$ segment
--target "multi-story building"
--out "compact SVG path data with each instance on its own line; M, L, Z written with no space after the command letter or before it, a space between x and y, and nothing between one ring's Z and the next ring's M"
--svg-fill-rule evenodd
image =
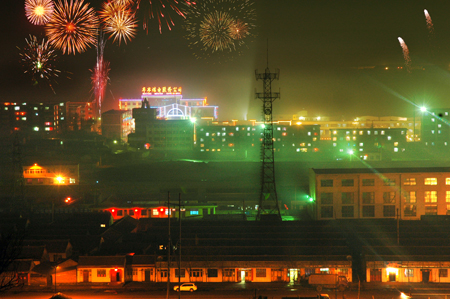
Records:
M263 130L263 124L254 120L246 121L217 122L207 118L203 118L196 126L196 134L195 138L198 152L209 157L222 158L228 158L232 156L243 158L257 158L260 154L260 148ZM320 133L318 125L305 126L303 125L294 125L289 121L278 121L274 123L274 150L280 158L304 155L308 153L317 153L319 150Z
M85 129L90 131L91 127L88 122L94 118L95 114L95 108L93 103L89 102L67 102L66 104L67 110L66 115L67 113L67 129L71 131L75 131Z
M388 129L401 128L406 130L407 141L411 142L420 140L421 128L421 118L410 118L394 116L379 117L373 116L365 116L357 117L352 120L347 120L339 119L336 117L326 117L322 116L314 117L309 117L305 116L306 112L305 113L292 116L292 122L295 124L310 125L319 125L321 138L323 140L331 140L333 137L333 131L341 129L349 130L370 129L372 130L377 129Z
M19 103L13 102L2 102L0 110L0 127L3 133L11 133L15 131L18 131L25 135L32 137L43 137L62 132L65 126L66 118L65 103L35 103L23 102Z
M450 215L450 168L403 168L393 169L385 168L381 169L369 168L362 169L310 169L310 194L315 203L315 218L320 220L329 219L352 219L397 218L405 220L417 220L423 215Z
M150 107L147 100L144 100L142 108L133 108L133 117L135 120L136 127L135 132L128 135L129 136L128 141L130 145L140 148L167 151L192 151L194 142L193 143L194 133L194 123L189 119L174 119L170 120L157 118L157 110Z
M114 110L110 110L102 114L102 136L112 139L122 140L123 142L127 142L128 136L132 131L132 111L126 110L128 111Z
M210 106L207 101L207 98L191 99L183 99L181 87L144 87L142 90L142 94L141 99L119 99L119 110L131 110L137 108L142 108L144 99L147 102L149 107L157 109L157 118L162 119L185 119L207 117L211 117L216 121L218 117L218 106Z
M441 149L449 147L450 141L450 108L442 108L440 109L431 109L422 112L423 124L422 132L423 136L422 141L426 147L433 147Z
M363 160L384 160L400 158L406 151L406 139L407 129L401 128L373 129L336 129L331 132L332 152L336 158L340 159L351 160L353 155L356 158Z

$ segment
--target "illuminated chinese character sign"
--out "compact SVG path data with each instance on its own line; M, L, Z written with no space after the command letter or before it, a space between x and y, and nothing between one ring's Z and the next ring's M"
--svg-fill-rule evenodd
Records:
M169 87L165 86L163 87L143 87L142 89L142 93L146 95L181 95L182 93L182 87Z

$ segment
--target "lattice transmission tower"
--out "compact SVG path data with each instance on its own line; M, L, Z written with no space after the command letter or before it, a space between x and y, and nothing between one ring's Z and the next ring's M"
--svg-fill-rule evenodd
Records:
M262 215L272 215L277 216L278 219L281 220L280 210L277 196L275 178L275 166L273 132L272 105L274 101L280 97L280 92L272 92L272 82L279 79L279 72L278 68L275 73L271 73L267 63L267 67L264 73L259 73L255 71L256 80L262 80L264 92L260 93L256 92L256 98L261 99L263 103L263 132L261 150L262 167L261 178L261 189L257 216L257 220L260 220Z

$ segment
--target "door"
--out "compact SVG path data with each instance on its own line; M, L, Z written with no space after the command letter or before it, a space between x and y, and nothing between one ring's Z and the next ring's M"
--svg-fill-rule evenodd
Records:
M247 282L251 282L252 280L252 270L246 270L245 273L245 281Z
M298 269L290 269L288 270L289 272L289 281L290 283L294 283L298 281L298 271L299 273Z
M89 270L83 270L83 282L89 282Z
M391 282L395 282L396 280L396 273L390 272L389 275L389 281Z
M421 270L422 272L422 282L429 282L430 276L430 270Z
M111 269L110 272L110 281L113 282L121 282L121 271L122 273L121 269Z
M28 274L24 273L19 273L18 275L18 279L19 283L21 283L23 285L28 285Z
M151 275L150 269L145 269L144 276L144 281L146 282L150 282L150 273Z

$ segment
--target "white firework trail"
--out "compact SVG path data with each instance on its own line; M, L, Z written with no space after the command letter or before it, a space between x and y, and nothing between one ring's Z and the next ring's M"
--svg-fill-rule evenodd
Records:
M427 28L429 32L430 35L432 35L434 31L434 27L432 21L432 20L427 10L425 9L424 8L424 12L426 20Z
M398 37L398 40L402 48L403 52L403 54L407 71L410 72L411 72L411 60L409 54L409 50L406 44L402 38L400 37Z

